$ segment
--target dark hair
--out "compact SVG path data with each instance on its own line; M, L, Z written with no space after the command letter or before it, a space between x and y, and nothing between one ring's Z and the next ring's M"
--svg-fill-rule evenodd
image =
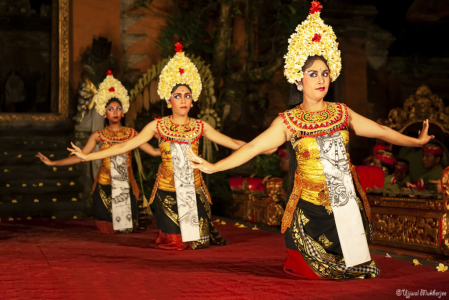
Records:
M392 174L394 171L395 165L391 165L386 163L382 161L381 160L382 171L385 167L388 171L388 175Z
M400 159L397 159L397 162L407 163L405 164L409 165L410 164L408 160L402 159L398 158Z
M296 154L290 141L286 141L289 160L289 171L290 175L289 194L293 191L294 179L297 166ZM289 107L291 109L299 105L303 102L303 93L297 89L297 84L293 83L290 88ZM316 60L320 60L324 62L328 68L327 60L323 56L319 56L315 55L316 56L310 56L304 64L302 68L303 73L307 68L311 67Z
M172 88L171 93L172 94L175 92L178 87L183 86L184 86L189 89L190 93L192 93L192 91L190 87L188 86L190 85L184 84L177 84Z
M119 99L114 97L115 98L111 98L110 101L109 99L105 106L106 107L110 105L111 103L116 102L119 104L120 104L121 107L123 107L122 104Z
M123 106L119 99L114 97L109 100L108 101L105 106L106 107L107 107L112 103L116 102L116 103L120 104L120 105L123 109ZM109 121L106 117L104 120L105 126L108 126L109 125ZM124 118L122 118L121 123L123 119Z

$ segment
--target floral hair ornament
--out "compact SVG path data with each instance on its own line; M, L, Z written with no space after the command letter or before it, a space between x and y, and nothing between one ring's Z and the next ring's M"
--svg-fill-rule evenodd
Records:
M175 44L175 49L176 53L162 70L159 79L158 88L157 92L160 97L168 102L171 96L171 92L174 86L178 84L185 84L189 86L192 92L193 101L198 101L202 88L201 78L196 67L189 58L185 56L182 44L179 42Z
M123 86L119 80L115 79L111 70L109 70L106 77L99 87L98 92L94 97L93 101L94 100L96 104L95 108L100 115L105 115L106 111L106 105L109 100L113 98L117 98L120 102L124 113L128 111L130 104L128 93L124 86Z
M331 81L335 81L339 75L342 67L341 60L341 55L336 40L336 36L331 26L325 24L320 17L320 12L323 7L319 1L312 1L310 10L307 19L297 26L296 32L291 35L289 41L288 52L284 57L285 60L284 73L289 83L299 82L304 76L302 68L309 57L317 55L325 58L330 69L330 77Z

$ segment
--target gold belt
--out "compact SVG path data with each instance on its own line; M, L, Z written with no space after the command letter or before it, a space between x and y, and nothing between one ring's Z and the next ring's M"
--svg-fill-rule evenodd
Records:
M311 182L301 177L297 170L295 173L295 180L293 189L289 200L286 206L285 212L282 221L281 231L283 234L290 225L293 218L293 214L301 195L303 189L318 192L320 192L315 204L323 205L329 212L329 208L332 212L332 209L329 196L327 192L327 188L326 183L317 183Z

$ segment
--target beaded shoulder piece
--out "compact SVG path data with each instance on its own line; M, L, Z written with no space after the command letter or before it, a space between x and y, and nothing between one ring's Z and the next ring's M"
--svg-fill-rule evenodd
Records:
M114 143L120 143L126 141L131 138L137 135L137 131L135 129L126 127L122 127L122 129L118 131L112 131L107 128L109 127L105 127L104 129L98 131L99 137L99 138L102 142L110 144L110 145Z
M310 112L305 110L299 106L279 114L283 119L289 130L294 133L294 137L298 138L307 137L315 137L328 134L330 135L340 130L347 129L348 123L348 113L346 104L325 102L327 107L322 111Z
M200 139L202 135L204 126L202 120L198 120L191 118L188 124L179 125L172 122L171 116L161 118L157 118L157 130L161 138L166 141L170 142L187 144L190 142L192 144Z

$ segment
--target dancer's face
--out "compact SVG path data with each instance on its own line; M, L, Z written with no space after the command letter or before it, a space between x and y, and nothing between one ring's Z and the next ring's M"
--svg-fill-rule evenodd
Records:
M325 63L321 60L315 60L311 66L305 70L303 79L302 80L304 97L310 100L318 101L324 98L327 93L329 88L330 80L329 74L330 72L328 68Z
M170 100L172 107L173 114L180 115L178 116L183 116L187 115L191 107L192 103L192 94L190 90L185 86L179 86L172 94Z
M104 117L108 119L110 124L113 123L119 123L123 116L124 116L123 112L122 107L118 102L111 102L106 108L106 113Z

